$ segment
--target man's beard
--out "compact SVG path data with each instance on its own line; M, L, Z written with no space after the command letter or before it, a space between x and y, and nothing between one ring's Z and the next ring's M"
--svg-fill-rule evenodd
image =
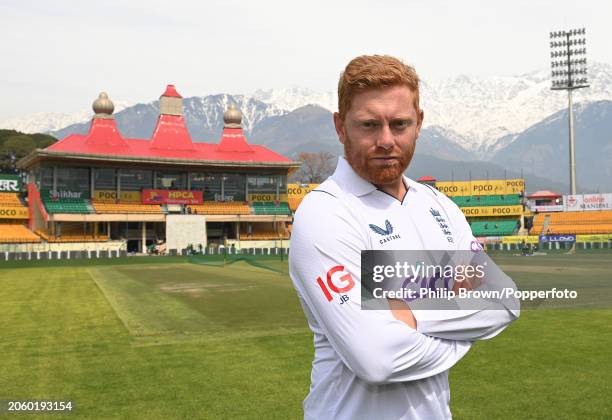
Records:
M346 136L344 144L345 157L353 169L363 178L375 185L383 185L391 183L400 178L409 165L414 153L414 146L408 150L399 153L395 151L391 153L380 152L368 155L356 153L352 148L352 143L349 137ZM398 158L391 161L385 166L375 166L370 158L374 156L379 157L383 157L388 155L392 155Z

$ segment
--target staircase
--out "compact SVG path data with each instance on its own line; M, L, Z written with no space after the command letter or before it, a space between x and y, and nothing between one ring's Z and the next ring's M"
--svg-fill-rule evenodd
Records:
M550 223L551 214L546 214L544 219L541 234L546 234L547 231Z

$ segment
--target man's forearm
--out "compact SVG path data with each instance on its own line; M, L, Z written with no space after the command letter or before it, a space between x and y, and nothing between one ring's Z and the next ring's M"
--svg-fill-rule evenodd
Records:
M411 328L417 330L417 321L412 312L409 306L403 301L396 299L388 299L389 307L394 317L398 320L403 322Z
M502 304L492 302L487 306L477 310L412 310L404 301L396 299L388 299L389 308L394 318L404 323L409 327L427 335L443 339L473 341L491 338L498 334L519 316L519 310L509 310Z

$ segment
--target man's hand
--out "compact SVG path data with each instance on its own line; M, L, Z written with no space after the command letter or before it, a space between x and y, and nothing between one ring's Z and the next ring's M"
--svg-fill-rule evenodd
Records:
M458 294L461 289L469 291L473 290L479 287L483 283L483 279L479 277L474 274L470 275L465 275L465 278L461 281L455 280L453 286L452 291Z
M413 329L416 329L417 322L410 308L404 301L397 299L388 299L388 303L392 313L394 317L398 320L403 322Z

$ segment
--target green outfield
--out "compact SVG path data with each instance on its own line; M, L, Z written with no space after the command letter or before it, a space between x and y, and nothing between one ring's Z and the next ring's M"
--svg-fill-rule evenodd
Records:
M75 418L126 418L287 419L302 418L301 403L309 388L313 340L286 272L286 261L263 259L254 266L253 261L217 262L211 265L189 263L187 258L135 257L122 260L0 263L0 334L1 338L0 400L15 399L73 400ZM475 344L466 357L451 371L453 413L456 419L527 418L604 418L612 412L610 400L612 369L610 361L612 309L601 309L612 284L612 253L602 251L522 257L503 252L492 256L523 288L556 285L566 287L579 281L598 305L572 309L543 304L536 310L523 311L520 320L494 340Z

